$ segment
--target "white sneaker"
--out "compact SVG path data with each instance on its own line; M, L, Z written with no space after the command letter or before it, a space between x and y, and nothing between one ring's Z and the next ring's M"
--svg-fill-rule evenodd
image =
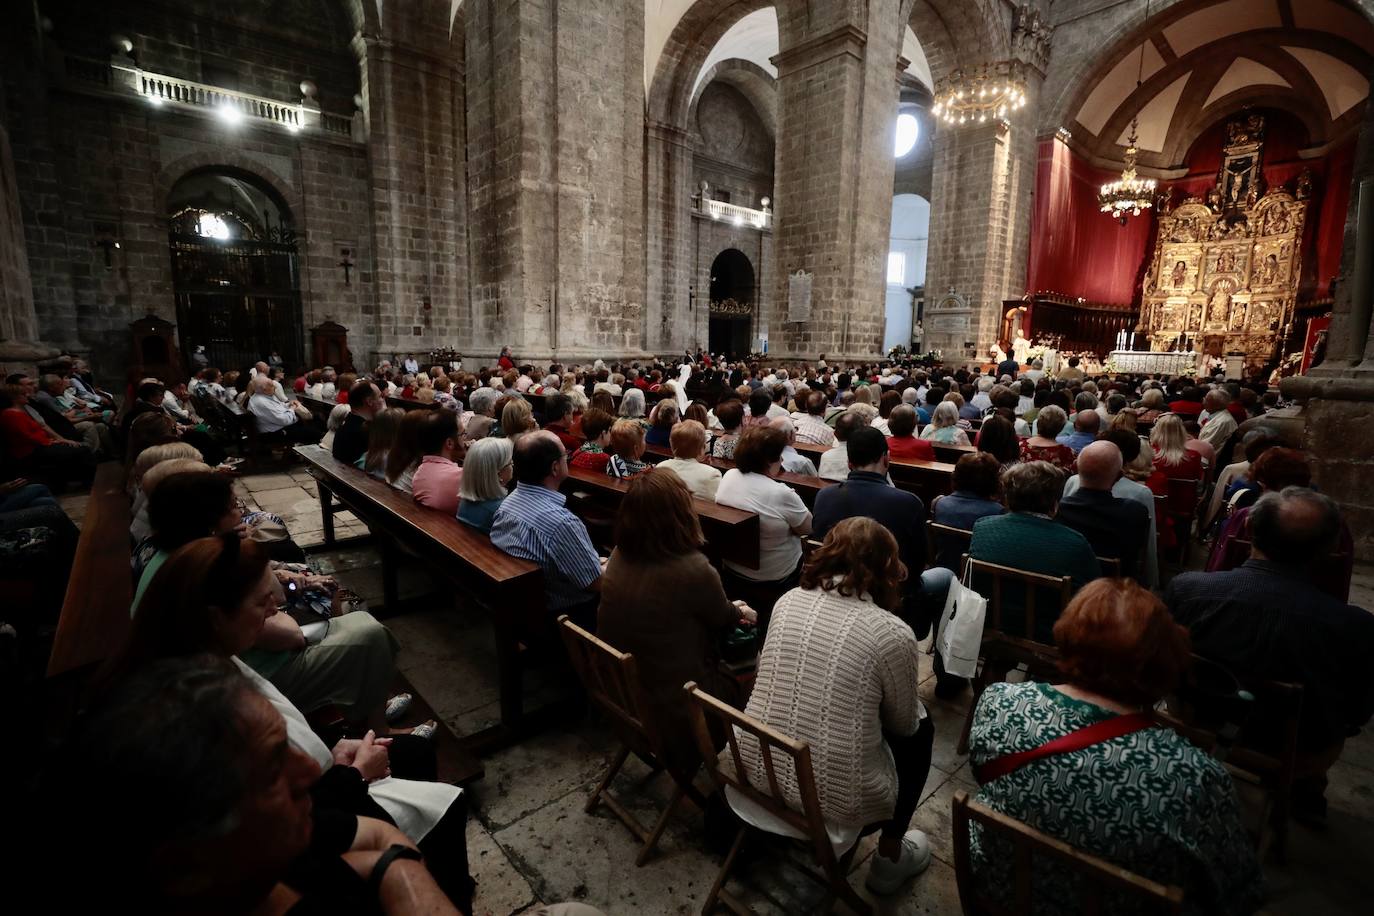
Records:
M928 838L922 831L913 829L904 834L899 860L895 862L875 851L870 861L870 867L865 886L872 893L878 896L887 896L896 892L904 882L926 870L932 860L932 852Z

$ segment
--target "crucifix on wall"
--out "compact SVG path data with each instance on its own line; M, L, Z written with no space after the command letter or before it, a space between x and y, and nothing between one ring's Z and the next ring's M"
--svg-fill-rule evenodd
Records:
M337 265L343 268L344 273L345 285L350 287L351 283L350 275L351 270L355 265L351 248L346 247L339 249L341 258Z

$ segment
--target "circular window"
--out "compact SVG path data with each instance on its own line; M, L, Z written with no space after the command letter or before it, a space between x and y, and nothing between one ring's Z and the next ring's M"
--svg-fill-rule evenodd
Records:
M895 135L894 154L895 158L901 158L910 153L916 144L919 133L919 123L914 115L907 113L902 113L897 116Z

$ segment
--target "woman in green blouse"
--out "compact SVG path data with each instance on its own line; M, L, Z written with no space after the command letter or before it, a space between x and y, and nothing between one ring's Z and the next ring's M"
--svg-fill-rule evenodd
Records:
M1176 686L1190 659L1187 631L1174 622L1159 599L1129 579L1099 579L1082 589L1055 623L1054 634L1067 684L997 683L988 686L977 707L970 739L970 761L982 785L976 800L1076 847L1159 882L1183 887L1187 913L1240 914L1252 912L1262 900L1261 876L1255 853L1243 828L1232 779L1221 764L1168 728L1152 726L1143 715ZM1078 881L1054 863L1046 862L1035 875L1036 914L1077 913L1080 903ZM976 824L969 843L977 882L985 888L1010 888L1013 856L993 837L985 844ZM1087 743L1099 734L1078 735L1081 747L1015 764L1008 756L1033 751L1053 740L1119 718L1118 736Z

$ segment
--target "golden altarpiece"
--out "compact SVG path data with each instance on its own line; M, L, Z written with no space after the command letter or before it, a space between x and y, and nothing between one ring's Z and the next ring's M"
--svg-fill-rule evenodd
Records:
M1264 139L1263 117L1250 115L1228 125L1228 136L1216 185L1203 201L1193 196L1172 210L1166 197L1159 211L1157 240L1142 288L1141 326L1156 352L1193 348L1214 356L1244 352L1247 369L1256 369L1274 357L1291 327L1301 271L1301 245L1311 189L1311 174L1303 172L1292 191L1282 186L1264 190L1261 163Z

